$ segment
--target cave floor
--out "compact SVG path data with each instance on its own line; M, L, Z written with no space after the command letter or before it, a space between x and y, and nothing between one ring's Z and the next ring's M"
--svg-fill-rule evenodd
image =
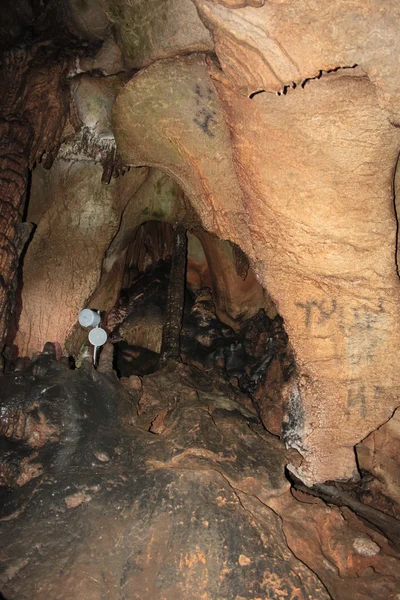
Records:
M264 429L249 399L229 384L178 362L148 376L118 380L112 370L94 370L89 362L74 371L49 353L43 353L22 372L2 376L0 490L0 589L5 600L59 599L104 600L250 600L272 599L323 600L400 599L400 556L386 538L347 509L329 505L317 498L293 490L285 475L285 465L300 458Z

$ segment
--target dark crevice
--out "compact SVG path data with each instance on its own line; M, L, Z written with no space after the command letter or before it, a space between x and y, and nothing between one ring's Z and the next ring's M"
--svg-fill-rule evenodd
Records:
M307 83L313 80L317 80L321 79L324 75L332 73L335 73L340 70L353 69L355 69L358 65L356 62L355 64L346 66L339 66L331 69L325 70L320 70L318 74L314 77L307 78L300 84L303 89Z
M252 99L257 95L265 92L265 90L263 89L256 91L250 94L249 97L251 99Z
M397 206L396 187L396 178L398 177L400 178L399 166L400 162L400 151L395 164L394 171L392 181L392 190L393 206L394 214L396 222L395 250L395 256L394 256L397 275L400 277L399 264L398 256L399 248L399 218Z
M331 69L325 70L320 70L316 76L307 78L300 82L292 82L286 85L280 90L276 92L276 95L281 96L285 96L290 89L295 89L299 87L304 88L309 81L322 79L321 78L325 75L336 72L340 70L350 69L354 69L359 65L355 63L354 65L344 66L339 66ZM267 92L264 88L251 93L249 96L249 99L253 99L256 95Z
M370 526L379 532L388 539L396 550L400 550L400 521L394 517L387 514L371 506L365 504L355 498L348 491L341 489L340 482L327 482L308 487L286 469L286 476L294 489L306 494L316 497L322 500L327 504L332 504L340 507L346 507Z

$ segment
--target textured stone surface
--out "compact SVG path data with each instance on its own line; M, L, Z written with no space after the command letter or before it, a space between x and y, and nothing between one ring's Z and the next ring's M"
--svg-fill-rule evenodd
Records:
M389 420L373 432L356 447L358 462L360 468L372 474L375 478L371 491L373 495L375 493L386 495L394 502L397 507L397 516L400 517L400 409L397 409Z
M24 262L22 302L23 307L19 323L19 330L15 343L19 346L20 355L29 355L40 350L48 339L64 347L66 339L76 322L78 314L98 285L103 256L118 228L121 211L135 192L140 182L141 172L134 169L108 186L101 183L101 166L90 162L72 163L59 160L47 174L38 169L33 178L31 200L33 217L38 219L34 238L28 249Z
M366 77L349 77L345 71L318 79L283 96L257 94L251 101L221 83L216 83L231 136L227 136L224 120L213 91L214 87L204 71L204 59L195 56L182 60L161 62L135 76L115 101L113 121L118 146L126 161L157 165L178 178L205 225L224 238L229 238L248 251L260 282L269 290L285 322L300 370L297 382L286 389L286 442L300 450L306 459L299 476L310 482L353 476L356 469L353 446L388 417L397 405L399 384L392 347L399 334L399 282L393 258L396 230L392 201L392 177L400 142L399 132L391 126L379 106L373 86ZM333 452L338 460L330 460Z
M213 43L210 33L199 18L195 7L190 0L136 0L130 3L123 0L106 0L106 10L108 18L113 27L117 42L123 53L126 65L130 68L142 68L157 60L200 51L209 52L213 50Z
M18 286L19 267L23 251L31 232L31 226L24 222L27 193L29 185L29 171L36 162L40 162L46 153L46 166L51 166L63 138L63 133L69 114L69 90L66 78L71 60L70 49L66 43L62 48L53 38L49 43L35 44L18 47L2 52L0 63L2 85L0 89L0 204L1 222L0 235L1 239L0 252L0 351L3 351L7 333L10 340L16 335L12 320L16 312L16 290ZM4 9L11 13L8 25L11 29L4 37L13 36L12 22L18 14L12 6Z
M212 31L218 57L225 77L229 78L236 88L247 95L263 90L270 92L283 92L294 84L298 85L310 78L318 77L321 71L360 65L376 86L380 105L384 108L393 120L399 123L400 115L400 85L396 65L392 58L400 49L398 30L400 7L396 0L383 4L378 0L372 0L368 3L349 0L341 0L330 3L317 0L301 0L295 3L288 0L274 0L264 3L262 7L249 6L242 8L229 7L230 2L217 3L212 0L194 0L204 21Z
M90 0L90 2L79 0L67 0L65 4L68 10L72 24L78 35L86 38L91 41L96 41L103 40L111 34L103 0Z
M90 299L92 305L108 311L114 306L120 291L123 280L123 276L127 251L134 238L137 231L142 224L150 220L156 220L164 222L173 222L184 219L187 215L181 200L179 187L175 181L157 169L134 169L122 177L120 184L122 185L126 175L137 178L138 184L132 203L127 204L120 220L118 230L107 248L101 267L101 274L99 282Z
M289 489L283 474L284 456L283 445L263 432L254 413L243 406L239 394L230 396L229 389L214 390L212 381L183 366L145 380L143 389L130 399L115 379L85 370L71 371L48 360L46 374L34 381L23 377L18 384L11 378L5 382L9 406L18 405L23 413L30 410L30 387L32 398L40 396L39 408L50 422L57 425L57 434L48 451L31 458L33 463L41 463L45 472L5 496L1 514L1 586L8 600L64 597L67 589L69 597L99 600L106 595L113 600L122 596L129 600L159 600L235 598L250 600L263 596L279 599L295 595L302 600L324 600L330 598L318 578L287 549L280 518L264 503ZM135 425L131 418L138 410Z
M400 599L399 556L376 527L368 527L368 509L387 511L375 524L390 523L394 545L399 511L399 379L396 361L399 342L399 289L393 190L399 198L399 148L400 90L398 71L400 9L397 0L338 0L330 3L311 0L81 0L4 3L1 47L18 43L17 51L1 56L3 79L0 102L5 123L2 148L3 220L3 290L13 291L23 236L19 236L27 169L43 159L50 168L62 140L78 130L78 115L84 124L80 135L61 150L61 157L86 161L85 166L57 161L49 175L36 166L28 218L39 226L25 256L23 303L17 342L22 353L40 349L48 337L75 354L87 332L72 326L84 304L103 309L113 306L122 278L126 250L139 224L150 218L186 222L239 245L248 255L256 275L251 286L241 249L224 242L208 245L209 265L204 269L205 254L192 263L191 279L213 287L220 316L247 313L262 300L256 278L271 295L284 319L299 367L295 380L285 380L281 363L273 360L257 401L263 423L288 443L301 451L304 461L263 430L248 400L224 384L181 366L149 378L128 378L125 393L112 374L112 345L104 347L99 373L92 373L88 359L81 355L82 370L68 371L66 357L57 365L49 348L24 371L25 359L17 361L14 375L1 380L0 447L1 522L0 584L7 600L54 598L150 600L256 600L272 598L355 600ZM286 464L307 483L355 474L354 444L364 439L356 448L362 482L348 483L350 506L367 520L361 521L336 498L337 508L290 488L283 472ZM90 159L112 167L115 159L114 127L123 157L133 166L151 165L164 171L134 169L108 188L100 187L101 168ZM144 66L117 98L112 127L109 111L123 79L105 76ZM81 61L76 38L68 45L68 31L95 42ZM193 337L208 350L213 340L210 327ZM17 143L23 137L24 170L18 169ZM77 74L72 90L78 111L69 110L69 82ZM197 303L199 321L206 321L208 301ZM40 36L32 63L29 36ZM210 353L206 371L218 364L218 355ZM235 372L235 348L226 357ZM15 117L24 119L21 137Z
M392 552L387 540L375 528L366 528L363 522L347 509L339 510L332 506L328 506L318 499L296 492L295 498L287 496L272 504L282 519L283 527L289 547L298 558L310 566L311 558L314 571L323 582L332 598L339 600L365 600L369 598L386 598L390 600L397 600L397 595L400 591L400 582L398 577L399 555Z
M234 250L229 242L221 240L205 231L197 231L196 235L202 244L207 261L210 277L210 284L213 294L213 298L219 319L232 327L239 327L242 320L250 317L257 313L259 309L264 307L263 289L256 279L254 273L245 258L242 267L235 262Z
M86 127L98 137L99 141L104 140L105 143L112 141L114 137L111 126L111 109L116 96L123 83L119 77L115 76L100 78L94 78L89 75L83 75L75 79L72 88L74 102L77 108L78 114L82 124Z
M231 241L246 240L244 250L251 256L251 241L242 193L236 179L230 145L229 133L211 80L208 73L205 57L201 55L193 55L182 59L160 61L137 74L120 93L113 107L113 128L122 158L129 164L155 166L176 179L190 200L204 227L224 239L231 233Z
M107 76L119 73L124 70L122 51L112 38L108 36L103 45L94 57L84 57L78 61L77 68L77 72L99 70L103 75Z
M299 370L298 387L288 391L287 441L307 457L300 471L302 477L311 481L351 476L355 468L353 445L388 418L398 404L399 380L392 348L399 336L399 281L393 255L396 242L396 225L392 201L392 177L400 143L399 131L392 127L379 107L374 88L367 78L348 77L342 72L314 81L283 96L260 94L249 100L219 84L218 88L231 129L235 162L240 168L241 186L247 199L256 252L264 261L258 274L276 302L295 352Z
M327 506L316 498L297 492L293 495L283 472L288 455L280 441L265 432L247 398L225 383L205 376L198 371L180 364L145 378L129 378L122 387L112 373L95 372L87 361L81 369L72 370L54 359L54 349L48 349L16 377L2 376L3 408L0 417L1 444L0 473L6 479L0 489L0 586L7 600L75 598L97 600L107 597L111 600L221 600L292 599L305 600L394 600L399 592L399 557L380 533L364 524L350 510Z

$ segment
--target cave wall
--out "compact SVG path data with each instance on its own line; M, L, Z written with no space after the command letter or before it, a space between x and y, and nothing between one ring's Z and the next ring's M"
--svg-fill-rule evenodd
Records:
M247 263L243 271L237 270L230 242L221 240L199 228L199 220L191 208L186 209L182 193L175 180L158 169L137 168L127 171L123 177L113 178L108 186L101 183L102 165L92 161L75 161L57 160L50 172L39 166L34 172L27 219L36 225L34 239L27 249L22 274L21 312L18 333L14 341L20 356L29 356L40 351L48 340L57 344L60 352L76 355L88 333L77 324L77 317L82 308L89 307L106 312L112 309L124 284L124 271L130 258L127 254L141 225L153 219L161 223L174 224L183 220L188 227L195 227L196 236L202 245L202 256L188 255L188 280L192 281L191 268L199 274L198 286L209 286L213 291L218 315L222 321L235 327L239 326L241 318L248 318L266 305L262 288Z
M177 179L200 216L204 227L234 241L247 251L259 281L267 288L284 319L298 363L298 376L286 389L285 437L288 444L298 449L304 457L303 465L293 471L309 484L319 480L352 477L357 472L353 446L389 416L398 404L399 384L392 349L398 343L399 315L399 284L394 257L396 238L396 218L393 208L393 176L400 145L399 131L391 124L396 107L382 91L388 83L384 77L367 77L375 57L377 65L383 59L375 47L362 64L362 47L359 58L345 51L348 16L334 42L338 46L329 63L323 58L332 52L332 42L318 29L319 70L306 53L303 64L294 71L284 71L291 61L278 42L251 37L255 31L267 38L271 22L285 43L294 17L280 19L276 6L231 10L214 2L196 2L203 20L212 30L222 70L202 55L156 62L138 73L120 93L113 108L113 125L119 150L127 163L156 165ZM283 60L278 78L256 80L267 72L269 52ZM353 67L325 74L321 71L336 71L339 66ZM365 42L363 29L354 31ZM280 92L276 94L253 93L264 90ZM357 6L352 14L355 22L359 15ZM303 85L290 89L294 80ZM246 52L258 40L259 47Z
M332 474L349 477L355 469L353 445L391 415L398 402L400 390L393 347L399 338L399 282L395 264L396 226L392 196L393 169L399 149L400 138L379 107L373 85L364 77L350 77L343 71L309 83L302 89L291 90L286 96L257 95L250 101L218 85L230 127L235 133L233 151L242 171L241 185L248 200L254 223L261 235L255 238L257 254L264 259L260 277L276 301L295 351L299 373L296 384L290 389L287 441L309 457L299 471L302 476L332 478ZM332 466L331 453L337 457L337 467Z
M23 269L22 310L19 322L19 329L15 342L22 357L40 351L46 341L54 341L64 350L65 341L77 320L78 315L99 282L103 257L119 226L121 211L140 184L142 174L140 170L133 170L119 180L115 180L107 187L101 183L102 166L87 161L71 163L61 160L55 163L50 171L44 171L41 167L35 170L32 183L29 219L36 219L37 225L33 239L26 252Z
M243 320L251 317L263 308L268 308L262 287L256 278L247 258L241 250L234 246L228 241L221 240L215 236L204 230L197 230L196 234L203 247L209 275L209 287L211 288L218 318L235 329L239 329Z
M400 82L394 57L400 49L398 2L339 0L333 3L299 0L167 0L159 4L140 1L130 5L120 0L86 3L68 0L69 27L88 40L107 40L97 53L76 59L71 73L71 106L81 129L74 143L60 147L60 158L48 176L34 172L30 214L42 213L25 258L20 330L16 340L22 354L29 353L50 339L74 351L79 343L72 326L83 304L106 309L111 307L119 290L128 243L139 225L149 218L183 221L189 228L200 226L221 240L229 240L247 254L256 278L284 318L296 358L298 375L285 387L284 436L287 444L300 450L304 463L293 469L306 483L351 477L356 473L354 446L389 418L399 403L399 380L394 359L399 345L399 280L395 257L397 228L394 176L400 150ZM234 298L227 298L223 282L214 283L223 313L238 314L246 307L246 287ZM160 203L166 189L180 198L182 207L145 211L153 190ZM100 183L130 166L135 167L105 187ZM255 305L263 301L257 291ZM165 184L154 180L166 176Z

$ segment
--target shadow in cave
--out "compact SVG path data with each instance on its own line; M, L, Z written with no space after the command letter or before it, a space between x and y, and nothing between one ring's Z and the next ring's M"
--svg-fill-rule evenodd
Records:
M4 349L2 355L6 362L14 363L18 356L18 349L14 342L18 330L19 322L22 310L22 298L23 276L24 261L26 256L27 250L34 236L36 228L36 224L27 221L29 201L32 183L32 174L29 170L28 177L27 188L26 192L27 200L22 217L22 221L18 226L20 229L21 243L23 247L21 252L16 270L16 283L14 305L11 310L10 318L6 337L4 341Z
M280 388L293 375L294 359L290 350L282 319L270 304L268 312L261 302L261 289L249 267L247 257L235 245L220 240L203 231L201 235L188 232L188 244L184 299L179 340L181 361L185 364L193 366L216 379L224 380L250 397L257 407L264 426L275 435L279 435L283 416L283 407L280 401ZM119 377L141 376L153 373L159 368L163 329L166 321L172 257L174 250L172 224L149 220L139 228L127 251L121 292L114 307L107 315L109 338L114 345L114 367ZM247 280L249 300L244 308L235 306L235 300L239 295L233 288L238 284L245 288ZM219 258L225 262L219 265L222 273L207 261L211 249L202 245L218 246Z

